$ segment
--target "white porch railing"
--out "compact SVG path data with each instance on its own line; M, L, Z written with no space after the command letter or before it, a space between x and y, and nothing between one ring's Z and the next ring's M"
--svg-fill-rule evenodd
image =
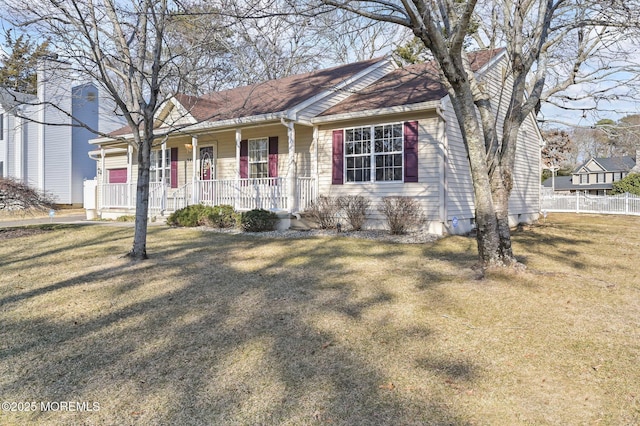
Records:
M287 196L289 182L287 178L260 178L258 179L236 179L196 181L194 186L190 183L176 189L169 188L165 185L160 183L151 183L149 194L149 214L157 214L167 211L174 211L185 207L190 204L199 203L213 206L226 204L232 206L238 210L248 210L258 208L288 211L291 205ZM134 208L136 196L135 186L131 184L103 184L101 188L101 199L100 208ZM304 210L316 197L315 178L303 177L296 180L296 193L298 210Z
M640 197L627 193L625 194L600 196L590 195L580 192L574 194L546 196L541 199L541 211L556 212L597 213L602 214L615 214L640 215Z
M101 202L99 207L106 208L131 208L135 207L135 188L133 184L123 183L117 183L115 184L106 184L100 185Z
M195 191L196 197L194 201L209 205L231 205L240 210L260 208L270 210L288 210L287 193L287 178L257 178L255 179L237 179L202 181L197 181Z

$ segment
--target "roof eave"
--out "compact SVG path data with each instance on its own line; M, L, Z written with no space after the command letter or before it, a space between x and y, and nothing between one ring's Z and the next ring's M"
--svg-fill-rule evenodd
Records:
M325 124L331 122L346 121L361 118L367 118L382 115L390 115L414 112L426 110L434 110L441 106L441 99L433 101L428 101L412 104L394 106L347 113L343 113L316 117L310 120L313 125Z

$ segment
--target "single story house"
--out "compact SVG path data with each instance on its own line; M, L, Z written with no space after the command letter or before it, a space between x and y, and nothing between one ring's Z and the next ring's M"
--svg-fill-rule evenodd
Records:
M39 62L37 74L37 95L20 93L0 87L0 176L14 178L52 195L58 204L82 206L83 202L83 180L94 179L96 175L95 162L87 156L92 148L87 142L97 135L90 130L77 124L81 123L93 129L107 133L121 127L122 120L114 120L113 108L109 113L96 85L90 82L75 82L68 64L51 59Z
M556 194L568 194L578 192L583 192L592 195L604 195L613 189L613 183L626 177L636 166L636 159L629 156L621 156L623 157L590 158L580 165L573 171L571 176L558 176L546 179L543 183L543 188Z
M466 232L474 228L474 195L467 154L450 100L433 64L427 63L399 68L391 58L379 58L200 96L175 95L158 114L157 125L179 128L152 152L150 199L151 215L162 215L192 203L229 204L240 210L259 208L270 209L295 220L318 196L361 195L372 199L367 227L382 227L384 223L377 207L384 196L409 196L419 200L425 214L425 228L436 234ZM133 148L126 142L131 139L130 129L124 128L111 134L111 138L99 138L89 141L95 148L90 155L97 160L97 213L104 218L113 218L134 212L137 166ZM513 191L509 205L512 224L538 219L540 196L539 188L541 135L532 115L523 125L518 142ZM499 101L501 92L510 88L504 78L507 65L504 49L478 52L471 59L475 70L492 92L495 106L505 107Z

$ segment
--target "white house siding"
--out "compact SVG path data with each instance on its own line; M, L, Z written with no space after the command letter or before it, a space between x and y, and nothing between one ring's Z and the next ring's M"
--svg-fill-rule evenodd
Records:
M420 203L426 217L425 227L434 232L442 232L441 224L439 199L440 181L440 158L437 137L440 120L434 111L415 114L408 114L372 119L343 122L339 124L324 125L319 128L318 166L319 170L319 195L331 196L352 195L360 195L371 199L371 205L367 213L369 218L366 227L381 228L385 226L384 217L378 210L384 196L406 196L416 198ZM414 183L387 182L373 183L350 183L346 182L341 185L332 185L332 131L351 127L411 121L417 120L419 124L418 133L418 182Z
M516 157L514 167L513 186L509 203L509 211L513 226L520 222L529 222L537 219L540 208L540 179L539 181L541 163L540 142L538 130L536 125L532 116L529 116L520 129L516 151Z
M39 185L42 171L40 170L39 163L41 154L37 143L39 130L39 125L26 119L23 122L22 130L23 134L23 148L24 152L23 157L23 175L26 182L30 185L37 188ZM25 114L30 118L35 119L34 114Z
M15 160L16 150L16 145L18 136L15 131L11 131L6 133L6 139L5 137L6 144L5 151L7 160L5 166L5 170L6 176L10 176L16 178L22 178L19 176L17 176L17 169ZM16 119L14 115L9 115L6 123L9 129L14 129L16 124Z

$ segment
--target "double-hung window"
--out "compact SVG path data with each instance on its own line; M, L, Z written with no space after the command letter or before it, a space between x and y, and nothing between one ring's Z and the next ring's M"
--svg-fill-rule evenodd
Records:
M164 170L164 182L170 184L171 182L171 149L164 149L164 163L163 160L162 150L152 150L150 158L150 183L157 183L162 182L163 172Z
M248 152L249 178L264 178L269 177L269 150L268 152L269 142L268 138L261 138L259 139L250 139L248 142Z
M394 181L403 181L403 123L390 124L352 128L345 130L344 152L345 158L345 175L347 182Z

